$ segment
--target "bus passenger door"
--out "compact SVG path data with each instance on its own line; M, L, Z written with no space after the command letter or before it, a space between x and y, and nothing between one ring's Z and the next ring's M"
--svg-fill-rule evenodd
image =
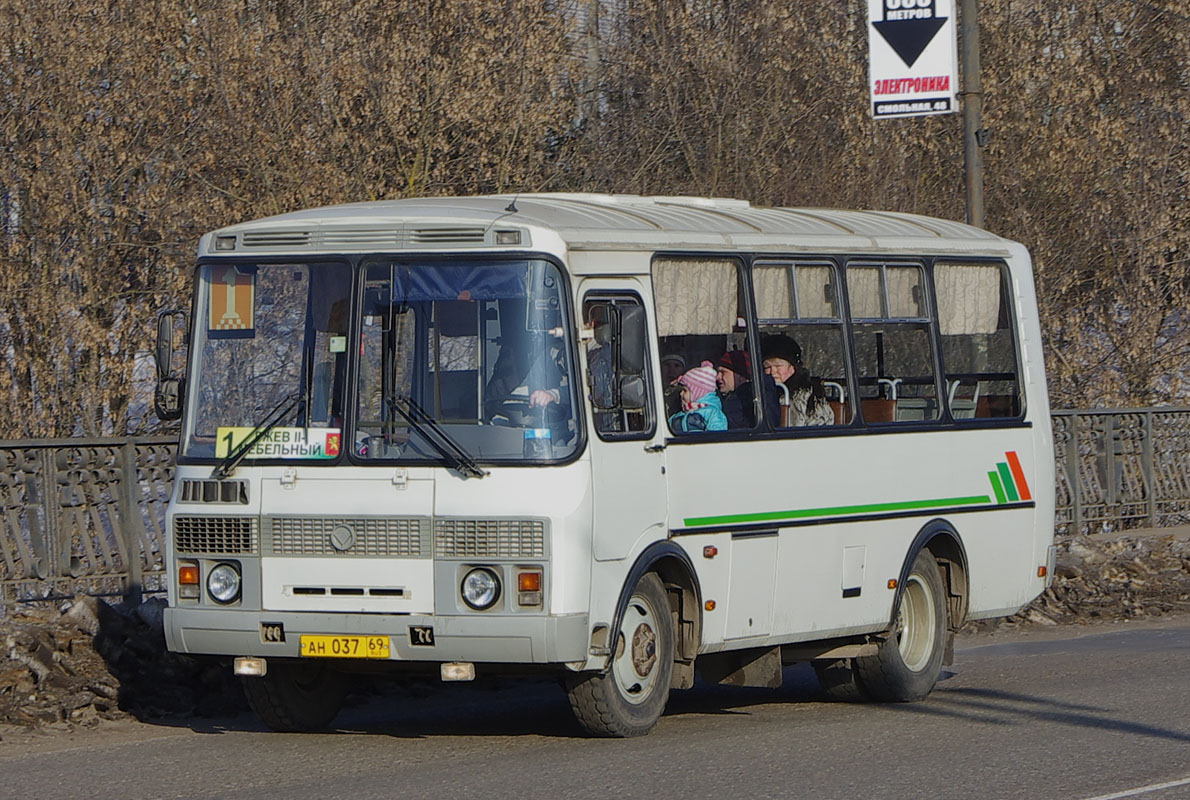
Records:
M665 497L662 448L653 444L658 434L655 397L648 353L647 319L637 281L596 279L583 282L583 329L581 342L584 388L591 425L590 447L594 504L594 556L601 561L626 558L642 536L664 537Z

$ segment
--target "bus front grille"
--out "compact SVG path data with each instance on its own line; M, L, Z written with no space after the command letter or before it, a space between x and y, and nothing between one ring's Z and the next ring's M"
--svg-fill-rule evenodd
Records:
M546 557L545 524L541 520L471 519L436 519L435 524L435 555L439 557L530 558L542 558Z
M334 518L312 517L266 517L266 545L270 555L303 556L357 556L430 557L430 542L429 521L425 518Z
M235 554L246 555L256 553L258 544L258 525L256 517L238 516L201 516L177 515L173 521L175 550L179 553L194 554Z

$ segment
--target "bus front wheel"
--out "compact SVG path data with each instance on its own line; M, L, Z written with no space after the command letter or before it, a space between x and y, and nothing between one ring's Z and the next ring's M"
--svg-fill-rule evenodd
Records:
M854 659L854 667L861 685L873 699L886 702L907 702L921 700L930 693L938 679L944 654L947 613L943 581L936 561L927 550L917 555L905 582L893 627L874 655Z
M249 704L264 723L273 730L285 732L305 732L319 730L329 725L341 709L348 687L346 676L317 663L302 662L292 663L270 661L266 675L259 677L244 677L242 681Z
M674 658L674 635L673 622L664 586L655 574L649 573L643 577L632 592L617 633L610 669L602 673L586 673L567 677L566 686L572 709L582 729L594 736L622 738L643 735L653 728L663 713L669 694Z

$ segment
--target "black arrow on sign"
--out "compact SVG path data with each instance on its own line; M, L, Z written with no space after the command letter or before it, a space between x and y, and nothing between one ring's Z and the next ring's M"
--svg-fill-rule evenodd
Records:
M872 23L874 27L908 67L912 66L948 19L933 16L933 2L929 4L930 17L922 19L887 19L888 9L888 0L886 0L886 20Z

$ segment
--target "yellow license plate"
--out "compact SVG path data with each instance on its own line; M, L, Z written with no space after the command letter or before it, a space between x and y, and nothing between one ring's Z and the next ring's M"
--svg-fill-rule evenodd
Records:
M300 635L300 656L305 657L380 659L390 659L390 639L386 636L330 635Z

